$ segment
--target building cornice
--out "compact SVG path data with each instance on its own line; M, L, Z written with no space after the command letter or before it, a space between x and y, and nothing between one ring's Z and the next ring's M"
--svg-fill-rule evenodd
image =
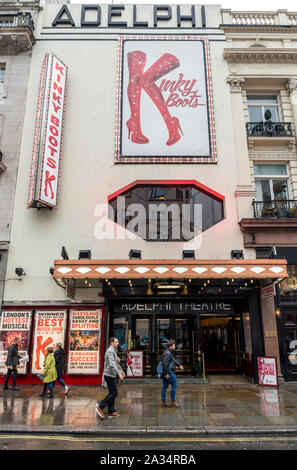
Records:
M225 59L230 63L296 63L297 59L297 48L287 49L273 48L261 49L256 47L254 48L225 48L223 54Z

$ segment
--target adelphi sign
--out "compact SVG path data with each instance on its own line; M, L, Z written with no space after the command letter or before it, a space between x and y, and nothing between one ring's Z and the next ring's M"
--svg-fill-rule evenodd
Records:
M61 7L61 8L52 23L53 27L61 26L84 27L82 28L101 26L106 25L111 28L115 27L124 28L155 28L159 27L163 28L167 26L181 28L181 27L190 28L206 27L205 5L144 5L151 9L151 12L147 8L143 10L143 5L100 5L96 4L92 5L81 5L81 9L80 22L75 24L74 17L66 4Z

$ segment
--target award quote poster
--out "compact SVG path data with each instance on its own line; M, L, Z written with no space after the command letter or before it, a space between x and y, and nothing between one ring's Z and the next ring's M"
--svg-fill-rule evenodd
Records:
M35 316L34 341L33 348L33 354L31 370L32 374L38 374L43 370L44 359L47 354L47 347L55 347L57 343L61 343L64 346L67 312L63 310L52 311L36 311Z
M210 131L209 108L209 96L207 79L210 75L210 64L206 62L204 40L183 41L179 40L123 40L122 71L121 109L122 113L120 158L141 158L168 157L187 157L204 158L212 161L211 136L215 133ZM211 126L215 125L212 118ZM208 66L208 74L205 73Z
M70 329L69 344L68 365L67 374L98 374L100 365L100 344L101 326L102 310L98 309L99 310L71 310L70 315Z
M143 377L143 351L127 351L127 377Z
M272 357L258 357L257 359L258 371L259 385L276 386L278 386L278 384L276 358Z
M32 317L32 311L23 311L3 310L0 317L0 371L5 373L7 369L5 364L7 357L7 353L9 346L13 344L14 341L17 337L19 340L18 349L20 356L28 355L29 340ZM27 361L18 365L18 374L26 374L27 370Z

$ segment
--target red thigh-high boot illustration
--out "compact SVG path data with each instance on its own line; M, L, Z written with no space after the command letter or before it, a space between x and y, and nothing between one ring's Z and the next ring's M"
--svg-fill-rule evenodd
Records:
M134 51L127 54L128 58L129 79L129 83L127 89L127 93L130 106L131 113L131 117L126 123L128 130L128 139L131 133L131 139L133 143L144 144L148 143L149 139L143 135L141 130L140 115L140 100L141 96L142 86L141 82L146 61L146 54L141 51Z
M165 122L169 133L169 137L167 141L168 146L176 143L181 137L178 130L183 134L177 117L174 117L170 114L162 93L159 88L155 83L158 79L177 68L180 64L178 59L173 54L165 53L143 74L142 83L143 88L152 100L159 110Z
M46 348L53 340L51 337L48 337L42 344L43 338L43 336L37 336L37 340L36 357L35 366L37 370L40 370L41 369L40 362L40 353L42 352L44 356L45 357L47 353Z

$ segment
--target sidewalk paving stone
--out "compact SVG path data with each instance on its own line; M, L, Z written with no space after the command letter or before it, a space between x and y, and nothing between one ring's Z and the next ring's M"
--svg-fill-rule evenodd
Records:
M161 384L129 384L128 379L119 390L116 407L122 415L118 418L100 420L95 411L95 403L106 395L107 390L98 386L72 386L68 395L65 396L61 387L55 387L55 399L40 398L41 386L19 385L20 392L0 390L0 432L84 433L130 435L145 433L175 435L194 433L204 434L211 433L221 434L226 433L297 433L297 386L292 384L281 385L277 388L261 387L250 382L230 383L224 384L221 377L219 383L206 385L196 384L180 384L177 391L177 400L180 404L181 408L165 407L161 406ZM170 390L167 391L167 400L170 401Z

